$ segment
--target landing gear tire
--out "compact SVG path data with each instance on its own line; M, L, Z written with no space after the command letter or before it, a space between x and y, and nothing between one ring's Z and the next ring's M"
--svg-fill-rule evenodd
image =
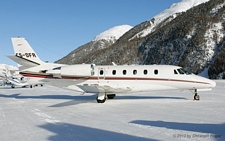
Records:
M31 86L30 84L30 88L33 88L32 84Z
M194 99L195 100L200 100L200 96L196 93L195 92Z
M200 96L198 94L196 89L195 88L194 99L194 100L198 100L196 101L200 100Z
M12 84L11 88L15 88L14 84L13 86Z
M96 98L97 102L100 103L104 103L106 100L106 98L102 99L104 100L98 100L100 99Z
M108 99L112 99L117 95L115 94L108 94L107 97Z

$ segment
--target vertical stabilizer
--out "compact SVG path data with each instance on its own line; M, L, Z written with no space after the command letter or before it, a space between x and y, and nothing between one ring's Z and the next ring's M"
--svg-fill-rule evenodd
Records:
M26 40L25 38L11 38L15 54L14 56L7 56L17 62L19 64L23 66L31 67L34 66L40 65L44 63L45 62L41 61L37 54L36 54L32 48Z

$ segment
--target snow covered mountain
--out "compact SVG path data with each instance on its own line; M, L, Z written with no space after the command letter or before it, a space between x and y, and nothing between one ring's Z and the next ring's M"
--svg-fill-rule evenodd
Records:
M104 49L115 43L122 35L132 28L132 26L128 25L119 25L121 26L116 26L105 31L96 36L92 41L86 44L79 47L61 59L55 62L65 64L70 64L83 63L84 61L85 60L82 58L86 58L89 54L94 52L100 50Z
M121 37L121 36L132 28L132 26L128 25L122 25L120 26L116 26L105 31L96 36L93 41L106 40L110 41L109 40L115 41Z
M75 61L72 63L84 63L107 64L111 64L111 62L115 62L117 64L166 64L182 66L197 74L206 71L210 78L217 78L225 74L225 23L225 0L182 0L181 2L170 5L172 6L150 19L137 25L129 30L119 38L116 42L111 44L107 47L99 49L101 44L97 45L98 49L94 51L93 50L80 58L79 61Z
M178 13L185 12L189 9L198 5L205 2L210 1L208 0L182 0L181 2L172 4L170 7L170 8L167 9L155 16L147 22L151 23L149 24L151 25L146 28L145 28L131 38L132 39L136 37L144 37L154 31L160 24L162 22L167 19L167 18L171 16L171 18L170 20L175 18L176 17Z

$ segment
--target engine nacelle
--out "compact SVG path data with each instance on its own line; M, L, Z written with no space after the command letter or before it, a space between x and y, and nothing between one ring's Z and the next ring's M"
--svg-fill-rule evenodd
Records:
M77 65L73 65L65 66L61 67L61 68L60 72L61 76L70 76L85 77L92 77L90 76L94 75L94 65L90 64L81 64Z

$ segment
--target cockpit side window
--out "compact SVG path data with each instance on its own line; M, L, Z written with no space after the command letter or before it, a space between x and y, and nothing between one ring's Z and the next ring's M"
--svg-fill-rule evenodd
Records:
M174 68L174 74L178 74L176 70Z
M184 73L181 69L177 69L177 70L179 73L180 74L184 74Z
M178 74L184 74L188 75L193 74L183 68L181 68L176 70L180 73Z
M192 73L183 68L180 68L184 73L188 75L192 74Z

